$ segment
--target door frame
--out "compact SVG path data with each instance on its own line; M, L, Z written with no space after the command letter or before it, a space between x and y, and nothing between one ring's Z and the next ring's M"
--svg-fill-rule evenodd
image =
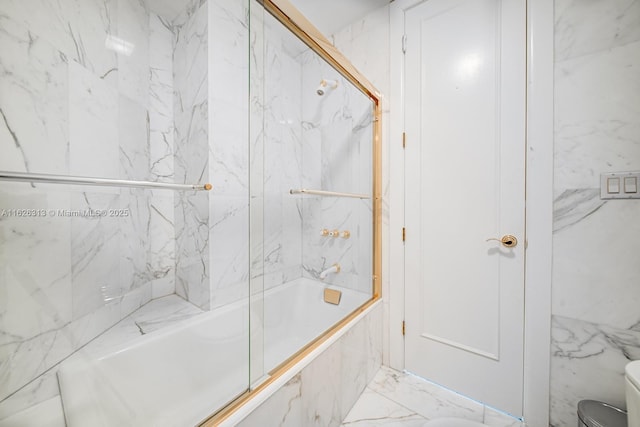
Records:
M526 145L525 272L524 365L523 415L528 427L547 427L549 422L549 393L551 317L553 173L553 21L554 15L553 0L528 0L527 5L526 69L527 75L526 100ZM391 80L390 107L390 176L389 207L390 213L389 266L389 292L385 297L389 308L387 322L389 337L389 351L383 359L391 368L404 370L404 339L401 326L404 319L404 265L405 261L402 234L404 223L404 154L402 139L405 118L403 92L404 88L403 73L404 59L402 49L405 11L425 0L396 0L390 4L390 64Z

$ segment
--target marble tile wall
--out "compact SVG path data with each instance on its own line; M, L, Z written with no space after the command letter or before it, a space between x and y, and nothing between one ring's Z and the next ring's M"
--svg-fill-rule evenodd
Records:
M640 200L604 201L599 199L599 174L606 172L640 170L640 81L637 76L640 65L640 3L631 0L593 1L560 0L555 2L555 135L554 230L552 327L551 424L555 426L576 425L576 404L583 399L601 400L624 407L624 366L628 361L640 358L640 314L637 308L640 303L640 264L636 255L640 249L640 226L637 220L640 214Z
M300 102L299 98L300 66L295 57L285 48L292 43L291 37L274 18L258 6L252 8L251 39L251 117L250 124L251 236L251 293L255 294L299 277L300 263L297 259L300 245L300 220L295 203L288 194L288 189L294 187L290 181L295 181L299 173L299 161L297 157L300 129L299 110Z
M248 144L249 86L247 82L250 55L248 26L249 18L249 0L192 0L182 14L172 22L174 34L173 71L175 88L173 105L175 117L175 145L174 168L177 182L210 182L214 188L207 196L200 193L183 193L176 197L175 208L176 250L176 293L205 310L219 307L249 296L249 154Z
M249 29L249 0L209 0L209 53L210 57L209 80L209 144L208 155L210 180L214 186L209 205L209 236L211 247L209 256L211 285L211 307L215 308L248 296L249 288L249 143L249 81L249 60L256 57L250 50Z
M264 236L252 250L252 276L255 290L267 289L305 275L317 279L320 272L337 262L342 265L342 272L326 281L366 292L371 291L371 202L354 199L341 199L293 196L288 191L294 188L325 189L370 194L372 125L371 106L368 100L270 16L264 16L264 21L255 26L255 37L261 38L253 45L252 58L257 58L253 75L257 83L252 89L252 138L251 162L252 186L251 190L252 234ZM322 78L340 80L339 88L322 97L317 96L316 90ZM351 239L331 239L319 236L322 228L348 230L352 233Z
M301 119L303 94L301 90L302 68L300 53L309 49L269 14L264 15L264 65L264 90L265 106L263 119L264 143L263 162L264 166L263 177L263 245L260 251L263 257L264 290L296 279L302 276L302 253L305 243L302 239L302 224L304 219L301 212L302 201L300 197L289 194L289 190L301 187L302 161L301 148L303 144Z
M207 153L209 152L208 45L208 2L193 1L183 14L175 20L173 28L174 33L173 52L174 98L174 167L175 181L182 183L209 183L209 165ZM175 195L176 276L176 293L201 308L207 310L210 306L209 223L209 194L196 192L180 192Z
M167 102L173 91L171 63L171 34L168 26L148 11L142 2L123 0L100 2L57 2L42 0L36 2L4 1L0 25L0 77L0 170L145 180L173 180L172 106ZM174 292L173 193L142 190L5 183L0 185L0 250L0 414L1 419L58 394L55 376L56 364L152 298ZM126 40L133 49L128 55L108 49L104 42L111 36ZM28 208L41 212L37 217L18 216L7 210ZM105 217L85 214L99 210L107 209Z
M356 68L364 74L381 93L382 103L382 247L382 291L384 302L384 310L387 314L389 307L389 250L389 206L388 202L390 177L389 170L389 151L390 137L389 130L390 116L388 96L391 90L390 73L390 35L389 6L384 6L370 13L329 37L335 47L343 53ZM360 215L369 216L368 206L361 205ZM363 241L360 248L371 247L371 243ZM362 265L358 268L364 271L371 271L369 266ZM388 327L384 327L384 334L388 335ZM360 262L364 262L366 257L360 256ZM366 288L367 284L363 282L362 289ZM361 150L366 145L360 144ZM367 224L362 220L359 224ZM362 190L366 192L364 186Z
M372 165L373 109L370 100L315 54L309 51L303 54L302 95L302 119L303 123L302 140L302 187L314 189L372 195ZM327 277L324 282L370 293L372 288L371 272L372 234L372 205L371 201L352 198L305 197L302 204L303 224L303 264L305 276L317 279L321 271L336 263L340 264L341 272ZM337 80L338 88L326 90L324 96L318 96L315 91L322 79ZM349 239L342 238L322 237L319 232L323 229L348 231L352 234Z

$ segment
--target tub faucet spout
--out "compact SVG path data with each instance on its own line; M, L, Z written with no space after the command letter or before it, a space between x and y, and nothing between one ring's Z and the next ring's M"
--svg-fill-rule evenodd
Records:
M340 269L340 265L336 263L337 264L334 264L329 268L321 272L319 276L320 279L323 280L327 277L328 274L333 273L339 273L341 268Z

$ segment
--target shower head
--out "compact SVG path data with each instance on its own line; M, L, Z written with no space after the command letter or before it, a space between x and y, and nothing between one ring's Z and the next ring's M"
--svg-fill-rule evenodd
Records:
M323 96L326 92L327 90L331 89L335 89L338 85L338 81L336 80L332 80L322 79L319 86L316 91L319 96Z

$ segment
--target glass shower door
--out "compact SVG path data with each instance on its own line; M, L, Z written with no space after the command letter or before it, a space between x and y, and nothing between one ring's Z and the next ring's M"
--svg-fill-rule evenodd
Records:
M254 386L267 379L269 374L373 297L373 170L374 102L268 12L252 12L251 107L251 173L251 281L252 285L251 378Z

